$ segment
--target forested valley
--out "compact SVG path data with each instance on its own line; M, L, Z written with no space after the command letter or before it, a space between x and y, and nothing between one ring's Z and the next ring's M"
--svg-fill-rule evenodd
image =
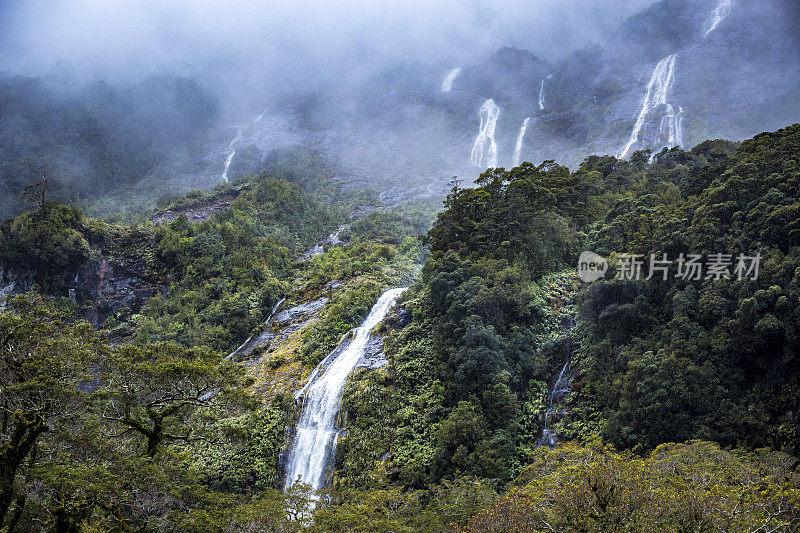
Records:
M210 191L163 202L158 221L126 226L84 217L80 211L32 193L29 210L3 225L1 258L32 291L9 298L2 315L3 474L0 480L0 511L8 531L212 531L545 531L792 530L798 518L798 318L800 314L800 124L742 142L707 141L694 148L636 152L628 161L592 155L573 171L552 161L486 171L471 188L455 181L442 209L431 201L374 211L348 223L348 210L375 200L367 192L341 192L326 185L324 164L315 166L318 178L300 182L252 174ZM302 406L292 397L296 384L364 318L384 287L411 285L376 334L383 338L385 365L357 370L347 381L341 410L346 414L323 506L302 483L280 491L289 427ZM616 255L653 252L761 252L758 278L614 280ZM103 262L124 265L155 289L135 310L125 305L98 313L101 292L67 291L74 277ZM281 309L322 298L323 307L293 333L272 322L279 339L240 357L227 356ZM574 268L582 249L608 257L612 266L601 281L583 285ZM572 385L553 411L550 387L567 363ZM308 256L302 253L339 227L336 243ZM226 207L195 223L186 218L222 199ZM556 447L540 445L545 423L558 438ZM311 169L306 152L293 155Z

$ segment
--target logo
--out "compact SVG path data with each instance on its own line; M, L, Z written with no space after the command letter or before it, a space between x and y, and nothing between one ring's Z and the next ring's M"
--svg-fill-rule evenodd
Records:
M602 256L590 251L583 251L579 257L577 270L579 278L584 282L590 283L602 278L608 269L608 262Z

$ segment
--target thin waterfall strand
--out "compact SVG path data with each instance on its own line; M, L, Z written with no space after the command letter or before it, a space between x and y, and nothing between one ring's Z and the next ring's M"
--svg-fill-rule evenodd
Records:
M717 28L720 23L731 13L733 6L733 0L721 0L717 7L712 12L710 18L706 20L703 26L703 36L706 37Z
M441 84L441 92L446 93L451 91L453 83L455 79L461 71L461 68L455 68L450 70L444 79Z
M296 397L304 396L305 400L290 451L285 480L285 488L290 488L297 480L309 484L315 490L323 488L325 472L335 453L336 421L340 408L342 394L348 376L354 368L363 354L368 341L371 329L383 320L405 288L396 288L385 291L373 307L365 320L357 329L349 345L321 372L320 367L325 361L318 366L307 385L297 393Z
M470 157L470 163L475 166L482 168L497 168L497 146L494 136L497 123L501 110L492 99L488 99L482 106L479 111L480 119L480 126L479 133L475 140Z
M545 96L544 85L546 80L551 79L553 75L551 74L541 80L539 95L538 102L540 110L544 110L545 106Z
M521 127L516 141L515 148L513 156L512 167L516 167L520 164L521 156L521 152L523 144L523 140L531 117L526 117Z
M229 145L230 152L225 161L224 168L222 175L222 179L226 184L228 181L228 171L236 151L234 148L235 143L238 142L241 137L241 128L237 124L236 129L236 134L234 138Z
M549 403L545 416L542 434L538 444L550 448L556 445L557 433L550 428L550 418L554 415L564 415L566 411L563 406L561 410L558 409L558 405L571 391L573 374L570 370L570 363L572 355L572 331L575 326L575 322L574 318L570 317L567 332L565 362L554 384L548 397Z
M666 101L673 88L675 63L677 55L673 54L661 60L654 69L647 86L645 95L642 101L642 106L635 123L628 141L622 149L617 153L617 157L621 159L626 158L632 147L640 141L640 135L648 117L661 106L667 107L665 117L670 117L671 124L667 129L673 133L666 141L674 146L676 139L682 138L682 115L679 120L678 115L670 111L673 107Z

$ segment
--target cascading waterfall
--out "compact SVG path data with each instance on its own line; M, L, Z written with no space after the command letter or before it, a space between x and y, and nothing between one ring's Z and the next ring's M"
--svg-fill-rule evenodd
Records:
M512 167L515 167L519 165L521 158L521 153L523 142L524 137L531 117L526 117L521 127L516 141L515 148L513 156Z
M296 393L295 398L305 397L301 415L290 450L285 479L285 489L289 488L298 480L309 485L315 490L323 487L326 469L330 461L335 455L337 430L335 426L340 407L341 399L347 377L354 368L363 354L369 338L370 330L381 322L405 288L396 288L385 291L370 311L368 316L357 329L349 345L329 363L327 359L317 366L305 387Z
M731 13L733 6L733 0L721 0L717 6L712 12L710 18L706 20L703 26L703 34L704 38L714 31L721 22Z
M451 91L453 83L455 79L461 71L461 68L455 68L450 70L444 79L441 84L441 92L446 93Z
M640 142L640 138L647 120L654 112L663 109L664 113L659 126L659 137L655 143L664 142L668 146L682 145L683 134L682 129L682 108L679 107L679 112L675 114L673 106L666 101L671 94L674 81L674 71L677 54L672 54L659 62L654 69L647 86L641 109L638 115L629 139L625 146L619 150L616 157L623 159L629 154L633 146ZM662 136L666 131L666 139Z
M240 140L241 136L241 129L238 124L236 127L236 134L234 138L229 145L230 152L225 161L224 168L222 175L222 179L226 184L228 181L228 171L236 151L234 148L234 144Z
M563 366L557 379L549 396L549 405L545 415L544 425L541 439L540 437L539 446L554 447L556 440L556 435L554 431L549 428L549 419L551 415L563 414L556 409L555 405L563 396L571 391L572 376L569 371L569 359Z
M557 435L549 426L551 416L565 414L566 410L558 410L558 404L571 390L572 380L573 376L569 368L572 351L572 329L575 325L575 319L571 317L566 332L568 336L566 342L566 360L553 386L549 395L548 409L545 413L545 418L541 437L538 444L550 448L555 447Z
M666 113L662 119L659 128L659 139L662 139L666 136L668 146L683 146L683 108L679 105L676 113L672 105L666 103Z
M541 80L538 102L540 110L544 110L545 106L545 96L544 87L545 81L551 79L553 75L551 74Z
M470 160L471 164L481 168L497 168L497 146L494 136L497 123L501 110L492 99L487 99L480 109L479 113L480 117L480 126L479 133L475 140L471 153Z

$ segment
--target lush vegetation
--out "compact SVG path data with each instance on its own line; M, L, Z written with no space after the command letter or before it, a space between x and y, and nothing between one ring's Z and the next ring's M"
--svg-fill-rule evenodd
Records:
M372 199L366 195L342 196L323 179L329 169L302 153L292 182L256 174L212 191L162 201L163 224L127 226L95 221L33 193L34 208L3 225L0 259L15 270L34 265L32 289L58 297L77 270L102 259L131 261L161 292L135 311L122 309L106 321L102 335L75 317L94 303L26 296L13 299L0 316L0 403L4 417L0 429L0 526L7 531L667 531L793 531L800 522L800 490L796 476L800 404L800 124L744 142L708 141L689 151L636 152L629 161L593 155L572 171L553 162L485 172L471 189L456 183L431 228L432 205L418 204L348 220L344 208ZM381 326L389 367L353 374L345 389L346 435L339 441L334 482L315 509L304 486L281 494L279 454L296 410L289 396L252 397L244 367L222 357L262 327L280 297L292 304L326 298L326 305L293 349L294 363L310 370L363 318L383 288L415 281L393 318ZM758 277L681 279L672 264L665 279L613 280L623 254L712 254L761 254ZM574 274L577 256L590 249L608 258L611 266L604 279L582 286ZM572 392L550 413L549 390L568 360ZM318 255L300 257L334 230L347 245L330 246ZM561 442L553 451L537 445L546 420ZM282 155L274 160L275 172L292 163Z
M401 485L418 488L465 475L494 480L496 488L507 486L536 454L536 436L541 433L550 385L568 356L575 376L567 411L549 419L561 439L611 443L619 448L647 454L663 443L702 439L749 449L767 447L797 456L798 344L800 172L800 125L738 144L711 140L689 151L673 149L654 155L638 151L628 162L609 157L590 157L574 172L551 162L485 172L471 190L455 186L425 240L430 252L420 280L403 304L411 319L387 341L392 373L359 375L350 385L346 396L350 432L342 445L340 485L371 486L369 465L381 460ZM732 266L730 279L676 279L674 264L666 280L612 280L618 254L708 254L715 253L762 255L758 279L737 279ZM593 250L612 259L608 277L580 291L575 288L574 266L581 250Z
M0 362L2 413L0 455L3 467L0 479L0 522L6 531L128 531L135 528L181 530L188 514L201 511L218 513L251 499L219 491L201 481L201 471L189 450L203 442L202 460L234 461L242 416L261 420L282 415L279 406L254 411L253 401L242 390L247 383L242 368L207 350L168 344L110 346L87 323L71 321L64 311L39 298L17 297L10 302L10 310L0 313L3 358ZM255 463L249 469L226 470L227 483L243 486L252 475L254 483L265 483ZM277 448L250 451L263 461L275 456ZM261 443L266 448L277 445L274 440Z

